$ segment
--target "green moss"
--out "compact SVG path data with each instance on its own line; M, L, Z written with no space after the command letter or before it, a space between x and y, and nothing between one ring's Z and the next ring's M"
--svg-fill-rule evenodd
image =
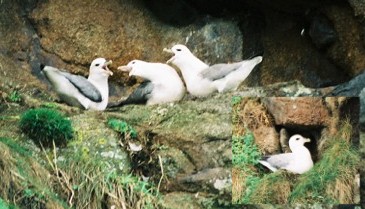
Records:
M114 130L120 133L125 137L137 138L137 131L131 126L126 122L121 120L115 119L109 119L108 123L109 127L110 127Z
M245 135L241 136L232 136L232 160L233 166L237 167L242 171L245 176L245 182L241 184L245 189L244 195L236 203L242 203L247 204L245 203L250 203L251 196L256 189L259 184L261 179L255 170L254 165L258 164L259 159L261 158L261 154L256 144L255 145L255 140L253 134L248 130L246 130Z
M245 135L243 136L233 136L232 139L232 162L233 166L237 166L243 168L244 168L250 165L256 165L261 157L260 151L254 141L255 141L252 132L251 132L247 130Z
M261 179L258 175L256 175L253 173L252 173L246 177L245 180L245 187L246 189L244 195L239 201L238 203L241 203L246 204L251 203L252 196L255 192L260 183Z
M52 142L54 141L56 145L65 145L69 139L73 138L73 131L70 120L67 119L55 110L44 108L35 109L29 110L22 114L20 121L19 127L26 135L38 144L40 143L44 146L52 146Z
M240 96L233 96L231 102L232 106L239 104L242 100L242 97Z

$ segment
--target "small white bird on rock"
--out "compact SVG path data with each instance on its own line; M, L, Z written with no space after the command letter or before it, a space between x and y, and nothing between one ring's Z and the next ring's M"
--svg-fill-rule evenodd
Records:
M145 104L150 105L167 103L174 102L178 101L182 99L185 93L185 88L182 81L177 73L173 68L168 65L161 63L152 63L139 60L133 60L125 66L118 67L118 69L124 71L129 72L129 76L137 76L147 80L141 84L127 99L113 104L109 104L109 107L113 107L120 106L128 104Z
M114 74L106 67L112 62L102 58L98 58L92 61L90 66L88 79L78 75L74 75L67 72L62 71L54 67L41 65L41 69L44 73L47 78L50 82L53 88L58 94L61 100L72 106L77 106L82 107L86 109L104 111L108 103L109 93L108 81L108 77Z
M297 134L290 137L289 142L289 146L292 152L290 153L286 153L268 156L263 158L265 159L258 161L263 165L270 169L273 173L279 169L284 169L289 171L293 173L300 174L305 173L313 167L313 162L309 150L303 144L310 141L310 139L302 137L301 135Z
M221 92L225 92L231 90L235 90L248 76L257 64L259 64L262 60L262 56L257 56L251 59L233 63L221 64L217 64L210 66L205 63L193 55L191 51L184 45L178 44L169 49L164 49L165 52L173 53L174 55L171 59L167 61L168 65L170 63L178 67L181 71L187 87L188 92L192 95L198 97L205 97L216 91Z

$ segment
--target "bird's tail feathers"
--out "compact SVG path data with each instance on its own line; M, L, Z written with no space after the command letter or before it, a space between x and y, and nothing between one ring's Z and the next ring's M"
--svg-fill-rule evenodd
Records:
M263 165L269 169L274 172L277 171L277 168L273 167L271 164L266 161L260 160L259 163Z

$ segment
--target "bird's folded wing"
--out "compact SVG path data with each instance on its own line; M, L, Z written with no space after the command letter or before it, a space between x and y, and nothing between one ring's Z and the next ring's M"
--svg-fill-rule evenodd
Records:
M145 104L151 96L154 86L151 81L147 80L143 82L128 96L128 98L127 99L117 102L108 104L108 107L116 107L125 105L130 104Z
M294 158L293 153L286 153L282 154L274 155L266 157L265 157L264 161L268 162L271 165L276 168L282 168L288 166Z
M94 102L100 102L102 101L102 97L100 91L91 83L85 78L81 76L71 74L66 72L62 72L62 75L64 75L80 92L82 94L89 99Z
M213 81L216 80L223 78L229 74L230 73L238 69L242 64L242 62L238 62L236 63L224 64L222 63L213 65L205 69L200 73L202 77Z

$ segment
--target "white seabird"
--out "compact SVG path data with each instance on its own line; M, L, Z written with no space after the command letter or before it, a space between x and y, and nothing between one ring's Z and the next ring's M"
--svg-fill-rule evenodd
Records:
M133 60L125 66L118 67L118 69L124 71L129 72L129 76L137 76L146 80L125 100L109 105L111 107L120 106L128 104L145 104L150 105L167 103L179 101L182 99L185 93L185 88L183 83L181 79L177 73L173 68L166 64L160 63L152 63L139 60Z
M298 134L291 136L289 142L289 146L292 152L290 153L286 153L269 156L265 157L265 159L259 161L260 163L268 168L274 172L280 169L284 169L289 171L293 173L300 174L305 173L313 167L313 162L309 150L303 145L311 139L305 138Z
M109 92L108 81L108 77L113 74L108 68L107 65L111 64L111 60L107 62L104 58L97 58L91 63L89 71L89 75L87 79L83 77L78 75L74 75L67 72L62 71L54 67L41 65L41 70L42 70L54 89L58 94L61 100L72 106L77 106L92 110L98 110L100 111L105 110L108 102Z
M192 95L198 97L205 97L216 91L223 92L236 89L248 76L257 64L259 64L262 60L262 56L257 56L251 59L239 62L223 64L223 63L210 66L205 63L193 55L191 51L184 45L178 44L169 49L163 49L167 52L173 53L174 55L171 59L167 61L168 65L170 63L178 67L181 71L187 87L188 92Z

